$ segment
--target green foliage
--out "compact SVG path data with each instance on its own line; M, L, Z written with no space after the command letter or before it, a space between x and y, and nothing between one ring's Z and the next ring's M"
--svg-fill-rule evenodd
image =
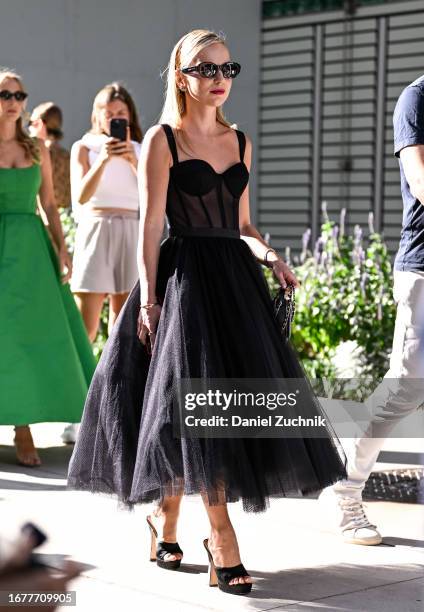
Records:
M352 235L345 235L344 228L345 209L342 211L339 225L329 219L323 204L324 222L312 253L308 248L310 229L303 235L303 248L294 270L302 286L296 293L296 311L292 333L292 341L298 352L305 370L311 379L319 379L314 383L323 389L323 380L330 381L333 396L362 400L371 392L384 376L388 367L388 355L391 349L396 309L392 296L392 273L390 257L381 235L374 231L371 212L369 216L369 237L364 241L362 229L356 224ZM273 294L278 285L268 268L265 272Z
M96 338L93 344L93 352L98 361L99 360L103 350L105 344L108 338L108 328L109 308L109 304L108 300L105 300L101 313L99 326Z
M60 217L61 222L67 248L70 254L73 255L76 229L76 224L71 208L63 208L59 209Z

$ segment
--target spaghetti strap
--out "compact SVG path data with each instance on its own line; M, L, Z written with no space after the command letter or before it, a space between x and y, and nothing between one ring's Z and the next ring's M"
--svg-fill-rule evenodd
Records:
M246 140L245 136L243 132L239 130L235 130L238 138L240 155L240 161L244 161L244 156L246 144Z
M178 161L178 156L176 144L174 135L171 126L167 124L161 124L165 132L168 142L169 147L172 154L174 164L177 164L179 160Z

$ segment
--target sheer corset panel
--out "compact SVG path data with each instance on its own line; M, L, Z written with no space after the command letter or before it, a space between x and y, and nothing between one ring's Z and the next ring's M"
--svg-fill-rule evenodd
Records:
M170 233L177 234L183 230L185 234L196 233L196 229L218 228L232 232L239 232L239 200L248 183L249 177L249 172L243 160L246 141L243 133L236 130L239 146L240 160L229 167L222 173L218 173L207 161L199 159L190 159L179 162L176 143L172 128L166 124L162 124L172 154L173 164L170 170L170 174L167 197L166 212Z

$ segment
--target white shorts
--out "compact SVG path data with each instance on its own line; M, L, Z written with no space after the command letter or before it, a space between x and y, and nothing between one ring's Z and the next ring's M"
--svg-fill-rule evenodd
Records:
M114 294L130 292L138 278L137 257L137 245L139 228L138 211L124 211L120 213L103 211L92 213L88 212L82 215L76 231L73 261L73 271L70 285L73 293L84 292Z

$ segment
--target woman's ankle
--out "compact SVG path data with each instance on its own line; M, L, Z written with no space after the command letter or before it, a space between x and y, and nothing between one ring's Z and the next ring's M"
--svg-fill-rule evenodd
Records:
M209 540L211 548L216 551L236 551L238 555L238 543L236 534L232 525L228 526L211 527L211 530Z
M211 535L208 545L215 563L219 567L231 567L237 565L241 562L239 549L236 537L234 533L229 533L224 537L222 530L219 535Z
M15 428L14 446L15 444L17 458L18 462L24 465L31 466L36 466L41 465L41 460L35 447L30 428L26 426Z
M211 539L222 539L227 540L232 539L236 539L236 535L233 527L230 522L229 524L211 525Z
M26 436L31 435L31 431L29 425L23 425L19 426L14 426L15 437L17 435L24 435Z
M170 512L161 510L157 513L153 513L159 523L160 527L158 529L159 535L159 539L165 541L169 543L177 543L177 527L179 515L179 512Z

